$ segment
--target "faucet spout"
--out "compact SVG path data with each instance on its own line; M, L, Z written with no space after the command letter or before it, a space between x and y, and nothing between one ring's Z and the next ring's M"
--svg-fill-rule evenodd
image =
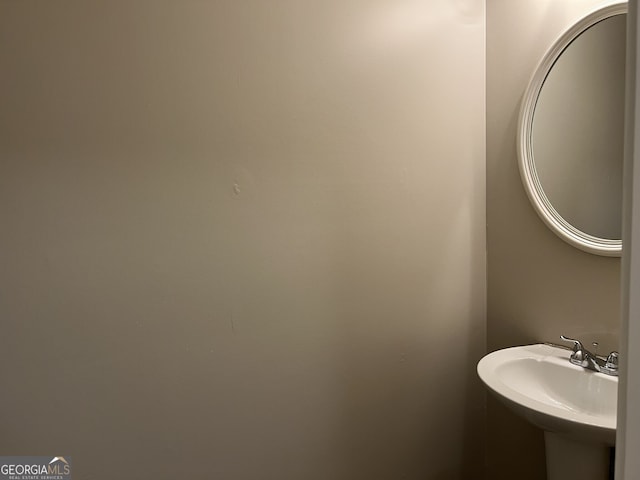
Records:
M584 350L583 355L583 359L580 365L585 368L598 372L601 372L601 370L604 365L604 361L601 360L588 350Z

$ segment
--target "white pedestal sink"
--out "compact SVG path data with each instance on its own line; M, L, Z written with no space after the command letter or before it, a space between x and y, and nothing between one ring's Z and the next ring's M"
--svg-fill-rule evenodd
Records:
M478 374L489 390L514 411L545 431L545 440L548 480L579 478L583 480L606 480L608 476L610 447L615 444L618 378L591 371L569 363L570 350L545 344L537 344L504 349L488 354L477 365Z

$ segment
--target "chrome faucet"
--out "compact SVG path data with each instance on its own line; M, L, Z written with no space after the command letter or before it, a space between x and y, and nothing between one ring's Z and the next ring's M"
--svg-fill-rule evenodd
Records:
M618 376L618 352L611 352L606 359L600 357L584 348L583 344L578 340L561 335L560 338L565 341L569 342L573 342L573 351L570 357L570 362L575 365L591 370L614 376Z

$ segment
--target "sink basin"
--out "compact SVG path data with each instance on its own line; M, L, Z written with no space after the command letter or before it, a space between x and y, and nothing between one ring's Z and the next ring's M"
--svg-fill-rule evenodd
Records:
M582 442L595 442L611 446L615 445L618 381L617 377L591 371L569 363L570 350L545 344L538 344L504 349L488 354L477 365L478 375L491 392L517 413L547 432L557 433Z

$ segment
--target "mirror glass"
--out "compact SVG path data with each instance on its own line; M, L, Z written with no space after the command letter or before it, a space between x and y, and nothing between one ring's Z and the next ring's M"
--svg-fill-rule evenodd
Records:
M532 145L537 173L546 196L561 216L581 231L607 239L621 239L622 173L623 155L626 15L614 15L587 29L563 51L546 78L537 101L533 119Z
M561 37L546 55L534 75L525 95L521 112L520 153L520 169L525 188L539 215L561 238L586 251L602 255L619 256L621 251L622 199L626 29L626 4L615 4L589 15Z

